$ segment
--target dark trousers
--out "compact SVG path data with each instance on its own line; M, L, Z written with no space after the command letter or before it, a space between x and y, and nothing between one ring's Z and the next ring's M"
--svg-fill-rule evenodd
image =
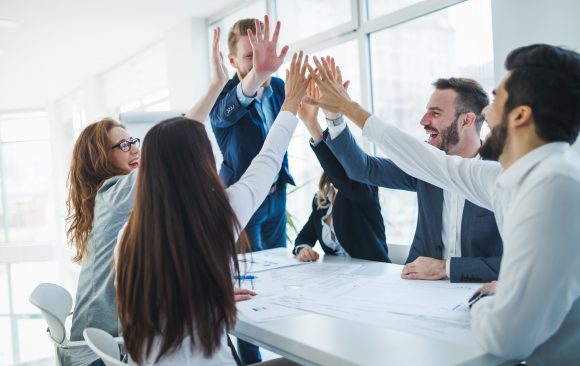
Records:
M252 217L246 226L245 230L251 245L251 251L258 251L286 246L286 184L278 184L275 190L267 196L265 200ZM246 365L261 362L261 355L258 347L242 340L238 339L238 351L242 362Z

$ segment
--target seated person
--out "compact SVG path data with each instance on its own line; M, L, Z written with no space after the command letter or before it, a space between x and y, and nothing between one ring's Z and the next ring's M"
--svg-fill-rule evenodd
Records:
M267 195L280 167L297 123L296 113L307 88L310 76L306 76L307 57L303 60L301 51L299 56L294 54L286 80L285 100L260 152L237 183L225 188L218 174L211 145L203 123L183 117L172 118L161 122L148 131L143 143L141 170L137 179L134 209L125 228L120 232L116 255L116 289L118 314L126 349L132 363L143 365L241 365L226 334L236 325L236 299L233 279L240 274L237 250L248 245L246 237L240 237L240 233ZM252 42L257 50L270 49L275 53L275 47L266 47L269 41L258 31ZM296 364L282 359L274 364Z
M310 121L305 123L312 136L311 146L324 170L319 183L319 192L314 196L312 213L296 239L294 252L301 261L310 261L318 259L318 254L311 249L319 241L325 253L375 261L390 262L386 240L385 228L381 212L377 187L349 179L341 165L322 140L322 131L317 121L318 109L304 104L300 110L300 119ZM315 86L312 82L310 89Z
M369 156L358 146L341 116L326 111L329 133L325 135L325 142L353 180L386 188L416 192L418 203L417 227L402 275L403 279L418 279L437 280L449 278L451 282L484 282L498 279L503 247L493 212L468 201L460 194L442 189L409 174L389 159ZM481 144L479 134L484 118L480 112L490 101L480 84L473 80L464 78L439 79L433 83L435 88L420 123L430 135L427 142L450 155L479 159L477 151Z

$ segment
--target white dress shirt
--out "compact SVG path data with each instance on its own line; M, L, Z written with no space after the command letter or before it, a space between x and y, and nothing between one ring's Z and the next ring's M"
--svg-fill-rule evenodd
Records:
M227 188L226 192L231 206L242 228L246 226L251 217L267 196L272 183L280 168L291 138L297 125L298 119L291 112L281 111L278 115L261 149L239 181ZM199 348L199 340L197 340L196 347L192 350L189 336L185 337L177 349L163 357L156 365L166 366L173 365L235 365L236 363L227 342L227 336L224 330L221 340L220 346L211 357L205 357ZM156 336L150 356L143 365L152 365L157 356L161 338ZM115 263L123 259L118 257L118 244L115 254ZM126 224L117 237L121 238Z
M441 235L443 246L442 258L446 263L446 276L451 278L450 257L461 257L461 235L463 212L465 204L465 198L455 192L443 190L442 228ZM340 117L332 122L327 119L329 134L332 140L341 134L346 127L343 117Z
M580 158L566 142L550 143L531 151L505 170L496 162L447 156L443 152L416 139L392 125L371 115L363 130L363 135L374 141L403 170L413 176L448 190L457 191L474 203L494 211L496 219L504 244L504 251L496 294L482 299L472 308L472 330L477 341L486 350L501 357L516 360L527 359L527 365L580 365Z

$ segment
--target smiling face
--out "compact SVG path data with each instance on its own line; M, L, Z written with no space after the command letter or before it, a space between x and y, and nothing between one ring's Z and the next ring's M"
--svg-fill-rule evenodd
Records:
M112 165L117 169L123 172L128 173L137 168L138 168L140 159L140 149L135 144L131 144L131 149L127 152L122 151L119 147L111 148L109 152L109 159ZM131 137L124 128L117 126L108 131L108 135L111 147L116 145L123 141L130 141Z
M420 122L428 135L428 143L449 154L458 143L460 139L458 127L458 116L456 116L455 100L458 93L451 89L446 89L442 90L436 89L432 95L428 103L426 112Z

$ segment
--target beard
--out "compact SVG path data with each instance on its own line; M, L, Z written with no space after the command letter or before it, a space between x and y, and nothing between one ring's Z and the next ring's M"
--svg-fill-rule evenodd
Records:
M441 142L438 148L448 154L451 148L459 143L460 137L459 139L458 120L457 118L450 126L441 132Z
M502 153L505 147L506 142L508 133L508 129L507 116L503 116L500 125L493 127L490 135L479 149L479 153L481 157L485 160L492 160L497 161Z
M440 132L434 129L424 129L428 132L432 131L440 134L441 140L439 144L434 147L438 148L448 154L452 147L453 147L458 143L460 139L459 135L458 122L458 118L451 123L448 127Z

